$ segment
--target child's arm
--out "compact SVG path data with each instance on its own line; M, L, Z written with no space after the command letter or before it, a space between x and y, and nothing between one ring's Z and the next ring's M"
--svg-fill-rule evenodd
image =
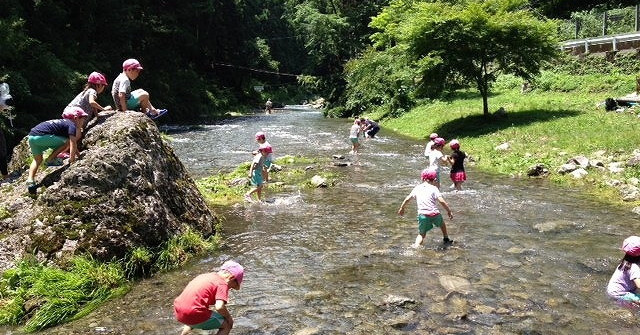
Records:
M226 302L223 300L216 300L214 307L215 311L222 315L224 319L226 323L227 321L228 329L231 329L233 326L233 319L231 315L226 307Z
M253 172L255 169L257 165L257 163L253 162L252 161L251 167L250 167L248 175L250 179L252 176Z
M413 195L411 194L404 199L397 213L398 215L403 216L405 207L409 200L411 200L413 197Z
M89 101L90 105L98 111L98 112L111 109L111 106L102 107L95 99L96 98L92 95L89 96Z
M119 92L118 94L120 105L118 109L119 109L122 111L126 111L127 109L126 101L125 98L126 94L123 92Z
M438 199L439 203L444 207L447 212L449 219L453 219L453 217L452 212L447 203L441 195Z

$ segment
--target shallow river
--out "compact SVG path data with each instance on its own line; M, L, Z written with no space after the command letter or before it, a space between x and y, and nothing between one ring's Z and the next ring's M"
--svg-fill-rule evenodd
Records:
M84 319L48 330L43 334L178 334L181 327L172 317L172 301L190 279L232 257L247 268L241 291L232 291L229 308L236 321L232 334L639 334L638 315L615 305L605 296L606 283L622 255L618 246L627 235L640 233L640 222L633 214L589 201L576 191L556 188L542 180L514 179L480 173L468 166L468 179L462 192L452 192L449 178L443 178L444 196L454 211L454 220L448 223L450 236L456 243L444 249L439 229L428 232L424 249L410 249L416 235L415 202L409 204L404 218L395 214L401 202L419 180L419 171L427 164L422 154L424 143L402 137L383 128L378 139L366 141L358 158L349 155L348 120L324 119L318 111L299 109L230 120L224 124L170 131L174 149L195 178L230 169L251 158L254 132L264 130L278 157L288 154L329 157L340 153L356 164L332 169L343 177L335 187L267 196L272 202L264 204L243 204L217 212L224 217L223 249L176 272L159 275L136 285L128 295L105 305Z

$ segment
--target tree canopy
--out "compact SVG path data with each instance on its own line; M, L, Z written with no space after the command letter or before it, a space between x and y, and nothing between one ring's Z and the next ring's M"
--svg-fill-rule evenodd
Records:
M469 86L477 87L484 100L483 113L488 114L488 97L490 86L499 73L511 73L528 80L538 73L544 61L552 59L557 53L556 27L553 22L540 20L528 8L525 0L474 0L451 3L439 2L399 1L394 2L372 21L371 26L380 31L372 36L373 46L361 57L352 61L347 68L349 106L364 106L382 102L389 102L389 111L395 113L408 106L400 106L404 102L410 102L411 98L436 97L446 90ZM371 77L381 80L374 86L366 81ZM363 96L362 91L367 91L368 96Z

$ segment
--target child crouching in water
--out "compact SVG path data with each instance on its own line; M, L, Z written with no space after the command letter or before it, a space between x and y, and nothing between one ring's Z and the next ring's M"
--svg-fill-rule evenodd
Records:
M620 302L623 306L636 308L640 308L640 295L637 291L640 286L640 237L636 236L630 236L623 241L622 248L625 254L619 265L618 265L607 286L607 292L609 296Z
M439 227L443 235L443 243L450 244L454 242L448 237L446 225L438 208L438 202L442 205L447 212L449 219L453 219L452 213L448 205L442 196L436 184L437 171L433 169L426 169L421 172L421 177L422 183L414 187L410 194L403 201L397 213L401 216L403 216L406 204L413 198L416 199L418 216L417 216L419 232L417 236L413 247L418 248L424 241L426 233L434 227Z
M218 272L214 272L202 274L196 277L185 287L183 291L174 301L174 312L177 320L185 325L180 335L185 335L190 333L192 329L198 329L207 330L218 329L217 335L224 335L229 334L233 326L233 319L226 307L228 300L229 289L239 290L244 276L244 268L236 262L231 260L224 263Z

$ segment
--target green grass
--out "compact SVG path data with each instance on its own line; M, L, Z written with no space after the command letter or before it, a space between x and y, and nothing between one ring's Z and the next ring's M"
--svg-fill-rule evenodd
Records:
M218 234L205 240L199 233L187 228L184 233L174 237L155 250L140 247L134 250L123 260L104 263L96 261L88 257L76 256L60 267L45 265L32 258L26 258L19 262L16 267L5 271L0 278L0 325L24 325L24 331L33 332L82 317L88 314L106 300L123 295L129 290L133 282L139 278L148 276L155 272L169 271L183 265L195 256L216 250L220 244Z
M210 206L227 206L243 201L244 194L249 190L250 186L242 183L241 181L247 181L251 162L245 162L229 173L220 173L197 180L196 183L199 189ZM288 156L277 157L273 163L282 167L282 171L272 170L269 174L270 182L268 186L269 192L279 192L289 186L296 186L302 188L309 187L311 177L315 174L319 174L326 178L328 183L334 183L337 178L336 175L321 171L313 170L307 171L306 167L311 165L315 166L327 163L329 159L312 158L287 155Z
M566 186L585 185L587 192L603 191L611 195L618 195L617 191L605 185L603 177L622 180L640 176L637 169L627 169L622 176L591 169L586 179L576 180L569 176L556 173L558 167L574 156L583 155L592 159L595 152L602 150L623 162L630 157L640 141L640 121L635 113L621 113L607 112L598 103L609 97L618 97L630 93L635 88L634 75L595 75L573 76L555 73L543 73L534 83L534 90L524 94L520 93L519 82L510 77L502 77L489 98L489 108L492 112L503 106L507 112L506 116L492 115L486 118L482 114L482 100L479 94L472 91L458 91L447 100L423 102L409 112L397 118L383 120L382 126L419 139L425 139L434 131L447 140L458 138L462 144L461 149L471 156L478 168L485 171L515 176L525 176L529 167L538 163L544 163L551 172L551 180ZM498 152L493 148L505 142L511 144L507 152ZM622 201L619 196L606 197L608 202L618 203Z

